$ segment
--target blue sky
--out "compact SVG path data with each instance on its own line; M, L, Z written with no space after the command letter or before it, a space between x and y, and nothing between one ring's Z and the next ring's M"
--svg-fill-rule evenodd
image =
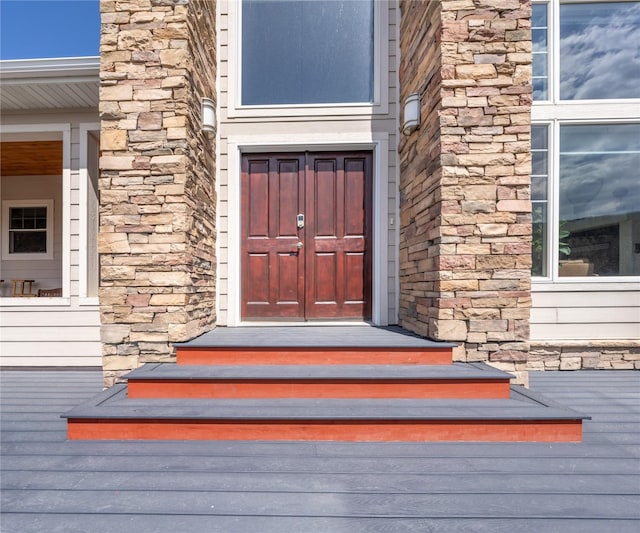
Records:
M98 0L0 0L0 59L18 59L93 56L99 55L100 16Z

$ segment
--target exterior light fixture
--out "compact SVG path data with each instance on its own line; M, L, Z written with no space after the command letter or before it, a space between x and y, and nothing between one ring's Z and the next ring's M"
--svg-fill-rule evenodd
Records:
M402 131L404 135L409 135L414 131L420 127L420 95L417 93L412 93L404 100Z
M214 101L208 98L202 98L201 102L202 106L201 111L201 130L207 134L207 135L211 135L215 134L216 128L216 116L215 105Z

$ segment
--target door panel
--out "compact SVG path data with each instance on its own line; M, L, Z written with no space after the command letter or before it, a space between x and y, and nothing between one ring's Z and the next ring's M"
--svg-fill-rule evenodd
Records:
M296 245L299 241L295 215L303 211L304 155L243 155L241 184L242 192L242 214L241 233L242 303L241 310L243 318L298 318L304 316L304 256L299 253Z
M307 213L313 217L307 228L305 245L307 283L305 310L307 318L369 318L371 313L371 267L370 232L371 224L368 218L371 193L372 161L370 153L354 154L340 153L307 154L307 196L306 203Z
M369 318L371 313L371 284L370 215L372 164L371 153L339 153L243 155L242 194L242 318ZM297 214L305 214L304 228L297 227Z

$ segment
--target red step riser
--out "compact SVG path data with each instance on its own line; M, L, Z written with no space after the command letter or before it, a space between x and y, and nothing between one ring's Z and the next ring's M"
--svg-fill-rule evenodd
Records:
M190 380L180 381L158 380L135 380L131 378L128 382L128 398L165 398L205 399L278 398L334 398L349 399L362 398L379 399L388 398L429 399L506 399L510 397L509 381L497 380L479 382L447 380L418 381L412 380L368 380L348 381L320 380L290 381L282 380L265 382L260 380L232 381L206 381Z
M321 365L357 365L361 364L402 365L418 364L423 365L452 365L452 348L447 348L423 350L409 349L373 349L369 348L353 349L317 349L309 348L301 349L271 348L259 349L255 348L247 349L178 348L177 353L177 365Z
M412 422L378 421L332 422L301 421L293 422L271 421L255 421L232 422L215 420L201 421L157 420L112 420L68 419L68 439L74 440L240 440L386 442L400 441L411 442L438 441L523 442L580 442L582 434L581 421L532 421L524 422L502 421L474 421Z

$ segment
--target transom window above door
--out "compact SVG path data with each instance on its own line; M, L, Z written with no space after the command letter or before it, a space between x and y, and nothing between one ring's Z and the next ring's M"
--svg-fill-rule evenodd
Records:
M242 32L241 105L285 105L371 103L374 98L374 2L370 0L316 0L312 1L242 0Z

